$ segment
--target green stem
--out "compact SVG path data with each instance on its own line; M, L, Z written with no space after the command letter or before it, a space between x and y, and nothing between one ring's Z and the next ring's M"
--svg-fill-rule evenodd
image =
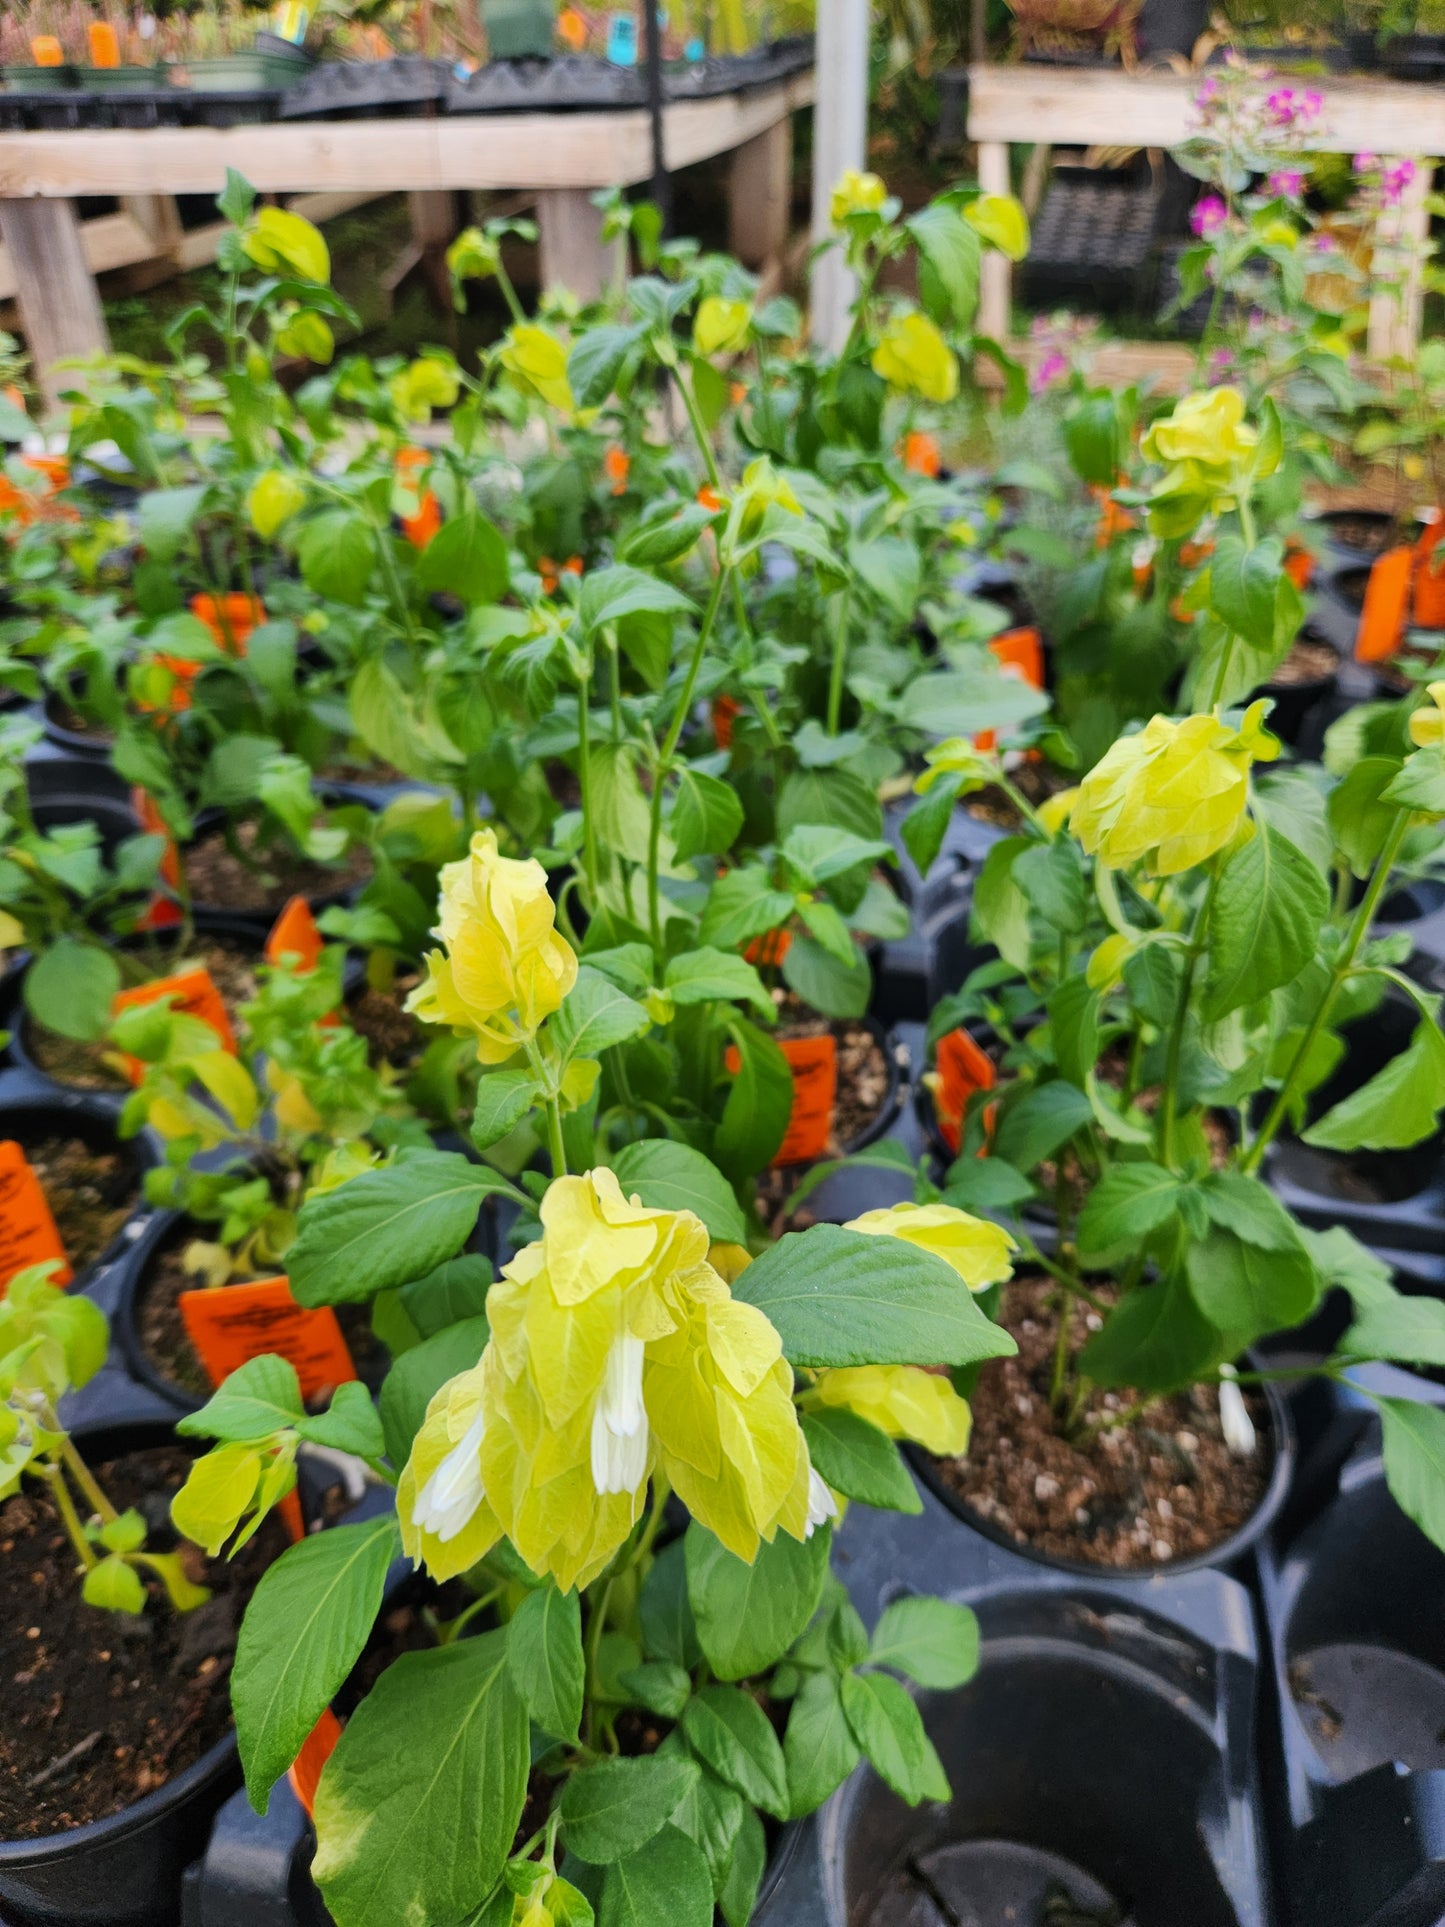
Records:
M34 1468L47 1482L62 1523L83 1567L88 1571L95 1567L98 1560L86 1536L60 1466L53 1463L49 1465L38 1465Z
M594 1735L593 1711L598 1688L598 1663L601 1639L605 1630L606 1618L614 1582L613 1576L609 1575L601 1584L600 1595L591 1611L587 1633L585 1656L585 1675L587 1702L586 1721L586 1736L589 1745L593 1743Z
M722 480L710 436L690 384L680 367L676 371L676 378L695 441L705 466L709 487L717 494L722 494ZM733 573L732 584L735 614L742 636L747 637L752 634L740 577ZM781 747L780 737L773 747ZM720 562L719 573L724 572Z
M1384 844L1369 885L1357 911L1346 944L1336 962L1329 984L1295 1053L1274 1102L1239 1167L1245 1175L1254 1174L1289 1111L1297 1084L1318 1040L1326 1026L1339 993L1365 941L1409 827L1410 811L1401 809Z
M660 749L654 774L650 808L648 870L648 893L650 936L658 970L662 967L663 953L659 885L660 844L667 775L691 706L696 685L716 621L723 594L732 569L724 566L716 576L668 733Z
M113 1522L119 1516L115 1508L98 1483L68 1435L61 1439L60 1449L66 1468L96 1515L105 1523Z
M499 251L495 269L496 279L515 325L525 325L526 317L518 297L514 284L502 264Z
M851 595L845 590L840 599L841 608L833 639L832 658L827 705L827 734L831 737L838 736L846 669L848 632L851 609Z
M530 1067L544 1089L544 1109L547 1125L550 1158L553 1168L554 1179L568 1174L562 1129L560 1099L552 1085L545 1063L534 1040L527 1039L524 1046Z
M589 913L595 915L599 906L599 864L590 762L590 711L591 662L589 658L587 675L578 679L579 780L581 789L584 839L584 866L587 880Z
M1057 1302L1058 1330L1054 1354L1051 1382L1051 1404L1057 1411L1062 1405L1067 1375L1072 1299L1067 1289L1060 1289Z
M1162 1164L1172 1170L1175 1154L1175 1130L1177 1119L1177 1090L1184 1038L1196 970L1204 948L1211 914L1219 884L1222 863L1216 861L1205 896L1196 914L1186 957L1179 999L1169 1037L1160 1107L1159 1149Z

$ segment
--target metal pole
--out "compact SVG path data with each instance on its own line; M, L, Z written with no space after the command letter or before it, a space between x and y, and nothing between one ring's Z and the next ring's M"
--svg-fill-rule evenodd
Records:
M830 237L830 195L840 176L849 168L861 170L866 166L871 9L868 0L819 0L817 15L812 238L815 246ZM838 353L847 339L849 310L857 288L836 248L816 261L812 285L811 324L813 339L821 347Z
M650 196L661 212L664 233L670 232L672 192L666 161L663 104L662 38L659 17L659 0L644 0L645 51L653 162Z

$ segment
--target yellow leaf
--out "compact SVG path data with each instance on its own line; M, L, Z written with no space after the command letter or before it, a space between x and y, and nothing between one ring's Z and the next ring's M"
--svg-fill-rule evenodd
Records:
M964 208L964 218L982 237L1012 261L1022 261L1028 253L1030 238L1028 217L1021 202L1011 194L985 194L980 195Z

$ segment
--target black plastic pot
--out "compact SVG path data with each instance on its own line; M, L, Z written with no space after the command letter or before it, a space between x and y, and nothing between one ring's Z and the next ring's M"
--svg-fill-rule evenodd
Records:
M1025 298L1035 306L1083 298L1104 308L1135 307L1147 302L1153 281L1155 243L1163 192L1152 180L1136 186L1083 169L1057 169L1033 227L1029 256L1023 268Z
M121 843L142 833L127 796L117 794L117 780L107 765L65 757L27 759L26 772L32 812L38 830L45 831L81 822L93 822L99 831L101 847L109 863Z
M1380 64L1389 76L1396 79L1437 85L1445 80L1445 35L1416 32L1397 36L1385 41L1380 50Z
M1445 1623L1438 1606L1445 1589L1445 1558L1405 1516L1387 1491L1376 1420L1367 1401L1346 1389L1321 1431L1313 1463L1314 1513L1260 1548L1259 1577L1273 1688L1264 1732L1282 1902L1281 1927L1434 1927L1445 1913ZM1368 1373L1378 1390L1439 1401L1440 1389L1384 1367Z
M417 56L400 56L380 61L340 60L323 62L313 67L300 83L288 90L280 113L282 118L323 118L390 117L436 111L446 96L450 70L446 62Z
M1173 54L1189 59L1208 22L1208 0L1145 0L1136 28L1139 53L1147 59L1163 61Z
M1309 518L1308 528L1321 536L1328 551L1337 560L1349 563L1371 562L1401 538L1399 520L1388 512L1363 508L1323 510Z
M72 757L109 764L114 745L113 736L90 733L72 728L60 719L66 705L55 691L46 694L42 708L42 726L46 742Z
M1339 688L1339 673L1337 665L1325 673L1302 681L1272 681L1253 694L1268 697L1273 705L1267 722L1271 732L1302 753L1313 755L1319 750L1322 732L1318 725L1327 706L1333 702ZM1298 640L1323 643L1334 652L1334 643L1307 625Z
M920 1695L920 1707L953 1786L950 1803L907 1809L865 1765L844 1785L780 1861L778 1888L755 1915L755 1927L944 1927L1124 1920L1132 1927L1269 1927L1270 1917L1251 1758L1256 1652L1247 1593L1215 1571L1160 1576L1146 1590L1101 1574L1090 1581L1042 1570L949 1523L927 1495L922 1517L851 1517L839 1536L836 1561L865 1624L908 1592L936 1593L975 1607L982 1635L980 1671L961 1691ZM1051 1884L1061 1911L1043 1912Z
M66 1090L17 1070L0 1074L0 1139L17 1141L23 1148L55 1135L79 1138L92 1150L120 1151L128 1177L137 1189L136 1214L143 1208L139 1193L146 1171L160 1161L155 1140L145 1131L126 1141L118 1137L119 1102L102 1094ZM112 1243L76 1276L78 1284L118 1258L130 1245L135 1213L129 1224L122 1226Z
M1307 1226L1323 1230L1340 1223L1369 1246L1435 1253L1445 1248L1445 1130L1439 1130L1421 1143L1399 1151L1338 1153L1314 1149L1295 1137L1282 1134L1271 1147L1264 1166L1267 1181L1290 1211ZM1311 1123L1367 1082L1408 1045L1419 1016L1403 993L1392 992L1373 1013L1344 1028L1346 1055L1331 1077L1311 1098L1307 1115Z
M184 1772L116 1815L60 1834L25 1842L0 1843L0 1899L5 1927L182 1927L181 1884L184 1869L202 1851L215 1812L241 1785L242 1775L235 1737L231 1732ZM77 1428L74 1435L88 1459L99 1461L148 1446L175 1443L170 1422L114 1428ZM262 1927L263 1917L250 1913L245 1927ZM196 1441L198 1456L208 1442ZM303 1506L308 1496L303 1478Z

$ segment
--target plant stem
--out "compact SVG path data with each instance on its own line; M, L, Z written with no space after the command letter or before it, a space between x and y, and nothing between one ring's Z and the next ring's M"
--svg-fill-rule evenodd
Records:
M584 839L583 859L587 882L589 912L595 915L599 906L598 857L595 817L592 805L593 794L590 763L590 712L591 659L589 658L587 675L578 679L579 780L581 791Z
M851 612L851 594L845 590L840 599L841 608L833 639L832 659L827 704L827 733L831 738L838 735L846 670L848 631Z
M1072 1301L1067 1288L1060 1290L1057 1301L1058 1331L1054 1354L1050 1393L1051 1403L1056 1410L1061 1408L1067 1375Z
M113 1522L119 1515L91 1472L68 1435L63 1435L60 1450L66 1467L94 1512L105 1523ZM54 1429L60 1430L58 1422Z
M1169 1037L1160 1107L1159 1151L1162 1164L1172 1170L1175 1153L1176 1100L1179 1070L1196 969L1203 950L1223 864L1216 859L1205 896L1196 914L1186 957L1178 1004Z
M33 1467L47 1482L62 1523L82 1565L87 1572L99 1562L86 1536L59 1463Z
M1241 1172L1253 1176L1289 1111L1297 1084L1317 1041L1324 1030L1339 993L1353 966L1366 938L1409 827L1410 811L1400 810L1382 848L1372 878L1358 908L1343 951L1336 961L1331 980L1297 1049L1266 1118L1240 1165Z
M592 1745L594 1737L594 1705L598 1688L597 1674L599 1653L614 1581L610 1574L601 1584L601 1593L591 1611L587 1633L585 1653L586 1729L587 1743Z
M733 573L730 567L721 567L715 579L670 727L658 754L650 803L648 866L648 895L650 936L657 968L662 968L663 952L659 889L660 844L667 775L692 703L695 687L714 627L727 581Z
M552 1082L540 1052L534 1040L527 1039L524 1046L530 1067L543 1087L550 1156L554 1180L567 1174L565 1147L562 1131L560 1099L552 1087Z

